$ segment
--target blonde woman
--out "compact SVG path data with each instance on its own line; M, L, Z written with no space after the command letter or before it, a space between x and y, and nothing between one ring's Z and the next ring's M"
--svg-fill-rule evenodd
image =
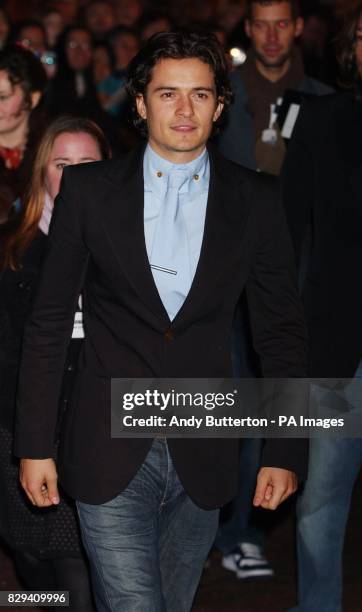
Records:
M66 589L71 591L71 610L77 611L84 610L91 611L93 607L87 568L80 543L77 523L72 502L63 497L58 507L41 513L27 502L18 487L18 465L11 453L17 377L24 323L31 304L46 248L47 238L55 198L58 192L63 169L66 165L98 161L110 157L109 147L101 130L96 124L87 119L71 117L59 117L46 131L40 143L34 163L31 185L27 196L21 204L21 211L1 228L0 243L0 479L0 533L12 550L16 567L25 587L29 589L49 590ZM73 338L68 351L68 359L63 384L62 400L59 409L59 423L67 402L67 397L79 350L79 339L83 333L79 313L76 317Z

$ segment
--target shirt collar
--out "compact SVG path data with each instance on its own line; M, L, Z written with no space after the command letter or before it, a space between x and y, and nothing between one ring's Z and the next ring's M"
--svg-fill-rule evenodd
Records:
M175 164L159 156L148 143L145 151L143 164L144 172L144 185L145 191L151 191L157 198L165 199L171 174L179 170L183 170L187 172L189 178L185 182L180 189L180 193L187 193L193 197L207 190L209 185L210 170L208 153L206 149L195 159L190 162L183 164Z

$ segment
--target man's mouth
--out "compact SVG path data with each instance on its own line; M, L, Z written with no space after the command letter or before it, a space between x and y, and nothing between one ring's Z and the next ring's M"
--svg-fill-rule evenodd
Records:
M268 47L264 49L265 54L268 56L273 57L277 56L281 53L282 49L279 47Z
M191 124L181 124L179 125L175 125L171 126L171 129L178 132L185 133L191 132L195 130L196 128L196 126Z

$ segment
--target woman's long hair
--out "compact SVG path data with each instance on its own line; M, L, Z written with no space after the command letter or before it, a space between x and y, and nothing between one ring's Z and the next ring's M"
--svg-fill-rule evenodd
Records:
M43 135L35 158L30 186L24 200L22 212L4 227L2 246L0 257L0 269L10 268L14 270L18 267L22 256L33 240L37 232L45 201L45 179L46 167L49 160L52 148L57 137L64 133L88 133L98 145L102 159L109 159L111 155L110 148L102 131L97 124L86 118L67 116L61 116L52 123Z

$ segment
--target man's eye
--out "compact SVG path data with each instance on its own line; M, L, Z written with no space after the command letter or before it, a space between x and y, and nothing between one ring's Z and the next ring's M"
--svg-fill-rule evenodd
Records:
M290 22L290 20L286 20L288 19L284 20L280 20L277 25L278 25L278 28L283 29L287 28L289 26Z
M264 23L259 21L255 21L254 23L253 21L253 24L255 28L260 30L265 28L265 24Z
M165 92L161 94L162 99L163 98L169 99L175 94L172 92Z
M61 162L56 164L56 168L59 170L64 170L62 169L68 165L64 162Z
M8 100L11 96L12 95L0 95L0 101L4 101Z
M207 95L206 93L198 92L197 94L197 98L200 99L207 99Z

